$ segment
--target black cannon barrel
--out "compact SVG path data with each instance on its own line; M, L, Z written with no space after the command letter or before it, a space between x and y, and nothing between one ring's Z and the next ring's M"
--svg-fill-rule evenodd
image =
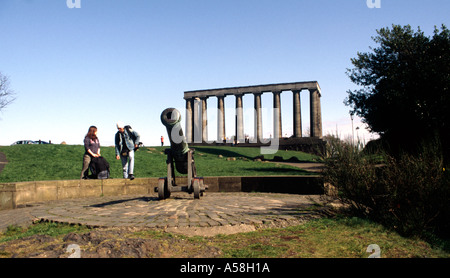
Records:
M183 174L187 174L188 166L187 155L189 148L183 133L181 126L181 114L177 109L173 108L167 108L162 112L161 117L161 121L166 128L170 142L171 148L171 153L173 158L174 158L176 170Z

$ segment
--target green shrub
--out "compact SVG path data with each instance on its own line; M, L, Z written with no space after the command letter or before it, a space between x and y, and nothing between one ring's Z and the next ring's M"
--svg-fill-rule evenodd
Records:
M325 159L325 169L323 173L325 181L336 187L341 200L349 206L356 215L370 218L396 230L404 235L420 235L429 231L444 234L449 232L449 209L450 185L449 174L444 165L439 145L435 144L428 144L415 154L403 154L396 157L381 153L376 155L363 152L360 144L354 145L337 140L329 147L333 150L332 155Z
M407 154L403 154L398 158L389 157L381 177L379 181L389 195L386 201L386 215L380 215L379 218L388 218L384 221L392 221L392 225L397 228L400 232L408 235L413 234L421 234L426 231L431 230L442 234L446 231L449 231L449 219L450 181L448 172L443 164L443 157L433 148L431 147L416 155Z

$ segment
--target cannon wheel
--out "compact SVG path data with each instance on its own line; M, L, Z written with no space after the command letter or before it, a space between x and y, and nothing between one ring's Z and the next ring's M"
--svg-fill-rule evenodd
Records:
M170 192L168 188L167 179L168 178L160 178L158 181L158 196L160 200L162 200L170 197Z
M200 179L196 178L194 178L193 185L194 199L199 199L200 197Z
M204 194L205 188L203 178L201 178L200 181L200 196L203 196Z

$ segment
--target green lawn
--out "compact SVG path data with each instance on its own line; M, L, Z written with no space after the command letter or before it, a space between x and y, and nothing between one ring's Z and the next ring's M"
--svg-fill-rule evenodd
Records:
M370 221L354 217L343 217L339 216L334 218L324 218L310 221L302 225L280 228L264 229L252 232L227 235L217 235L213 237L204 237L198 236L188 237L152 229L124 232L120 234L113 232L109 236L102 239L103 243L108 241L113 243L115 238L122 241L129 238L154 239L159 241L166 254L176 257L206 256L200 252L206 246L215 248L220 251L219 257L226 258L367 258L372 254L367 252L367 247L375 243L380 249L379 258L450 258L448 247L448 242L435 242L431 244L417 238L405 238L390 230ZM33 235L46 235L56 239L51 242L52 249L61 249L68 244L62 240L67 233L85 234L95 230L88 227L64 224L48 223L37 223L25 229L11 225L5 233L0 233L0 258L10 258L14 252L26 257L49 250L48 243L31 240ZM97 248L96 244L90 244L81 246L83 250Z
M48 180L79 179L81 172L84 147L80 145L17 145L0 147L0 151L6 155L8 163L0 174L0 183L23 181ZM238 147L208 147L195 147L195 159L198 176L236 176L240 175L247 176L276 175L306 175L311 174L296 167L252 160L260 155L260 148ZM162 177L167 175L164 150L168 147L143 147L136 152L135 177ZM315 156L301 152L284 150L272 155L265 155L263 159L270 160L277 156L287 160L292 160L308 162L312 162L319 159ZM122 178L121 162L115 159L114 147L102 147L101 152L110 164L111 178ZM237 158L232 160L226 158Z
M381 249L380 257L385 258L449 258L448 247L442 242L435 242L433 246L418 238L403 238L395 232L387 229L379 224L356 217L338 217L336 218L323 218L307 222L302 225L279 229L267 229L255 232L243 233L236 235L220 235L210 240L214 245L219 246L224 253L224 257L231 258L367 258L370 254L366 251L369 245L376 244Z

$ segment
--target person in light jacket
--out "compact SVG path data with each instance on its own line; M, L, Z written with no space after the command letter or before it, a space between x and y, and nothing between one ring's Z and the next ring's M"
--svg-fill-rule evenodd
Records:
M125 126L123 122L119 121L117 124L117 128L118 130L115 136L115 147L116 159L118 160L120 159L122 163L123 174L123 178L132 180L135 178L134 173L134 163L135 165L134 156L134 150L138 148L140 136L136 131L132 130L130 126Z

